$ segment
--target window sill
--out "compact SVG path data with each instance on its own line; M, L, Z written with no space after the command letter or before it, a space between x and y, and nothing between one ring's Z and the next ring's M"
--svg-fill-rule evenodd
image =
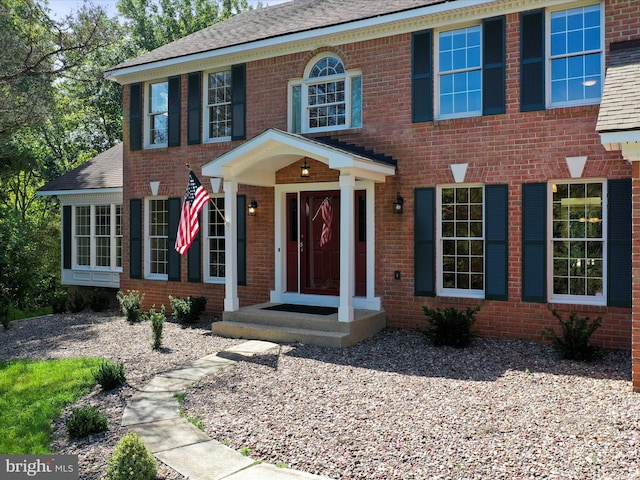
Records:
M437 297L456 298L462 298L484 300L485 295L483 291L456 290L442 290L437 293Z
M214 277L216 278L210 277L212 278L206 278L204 279L204 283L211 284L224 285L225 283L225 278Z
M213 144L218 143L231 142L233 137L229 136L228 137L210 138L205 138L203 141L204 144Z
M148 144L150 145L145 145L144 149L146 150L150 150L164 148L168 148L168 144Z
M561 297L553 297L549 298L548 303L553 304L557 304L589 306L606 306L606 297L604 296L593 297L581 296L565 296Z
M168 281L168 275L154 274L149 274L145 276L145 280L151 280L164 281Z

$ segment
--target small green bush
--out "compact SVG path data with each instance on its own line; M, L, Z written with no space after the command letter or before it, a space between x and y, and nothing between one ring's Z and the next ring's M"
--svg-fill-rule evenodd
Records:
M82 438L94 433L102 432L108 430L108 418L94 406L85 406L74 409L65 421L66 430L70 438Z
M464 348L470 345L476 335L472 332L472 327L476 320L475 315L480 309L480 307L472 308L467 306L465 310L460 310L454 307L449 307L442 310L438 308L434 310L424 306L423 309L427 318L429 326L423 333L430 339L435 346L450 346L458 348Z
M69 311L69 293L65 290L61 289L53 293L50 298L50 304L52 308L52 312L55 314L60 314Z
M9 329L10 323L11 322L10 315L10 304L8 299L2 297L0 300L0 322L3 326L5 331Z
M561 326L562 332L560 336L556 334L554 330L550 328L544 329L542 333L544 337L550 340L554 348L564 359L568 359L582 361L591 361L597 359L601 353L599 347L589 344L590 337L600 326L602 322L601 316L590 322L590 317L579 317L575 311L571 311L569 315L569 319L565 321L559 313L554 310L552 313L558 320Z
M105 480L154 480L157 473L157 463L151 452L147 448L142 440L137 434L130 432L123 436L114 449L113 453L110 457L105 472Z
M162 304L160 312L156 312L155 309L150 309L148 315L151 322L152 332L152 348L156 350L160 349L162 345L163 331L164 323L166 319L165 310L165 306Z
M111 305L111 295L106 289L96 288L91 291L88 296L87 301L90 309L95 312L101 312L109 309Z
M169 296L170 303L173 310L173 316L182 323L189 324L196 323L206 308L206 297L194 297L190 296L186 299Z
M144 298L144 294L141 296L139 291L135 290L127 290L126 294L119 290L116 295L120 304L121 310L129 322L134 323L143 319L142 302Z
M76 313L83 311L87 305L87 301L81 292L76 290L72 294L69 299L69 308L71 312Z
M96 382L106 391L111 390L125 383L126 381L126 376L124 364L121 362L117 364L107 360L100 364L100 366L93 372L93 376Z

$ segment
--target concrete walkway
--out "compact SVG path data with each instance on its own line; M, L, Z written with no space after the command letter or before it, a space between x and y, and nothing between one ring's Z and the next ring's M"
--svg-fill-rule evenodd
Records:
M187 387L207 375L214 373L235 363L266 351L278 345L270 342L251 340L219 353L206 356L182 368L156 376L139 392L133 395L127 404L123 413L122 425L139 434L156 458L186 477L195 480L332 480L327 477L323 477L255 461L212 439L180 415L180 408L176 395L183 392Z

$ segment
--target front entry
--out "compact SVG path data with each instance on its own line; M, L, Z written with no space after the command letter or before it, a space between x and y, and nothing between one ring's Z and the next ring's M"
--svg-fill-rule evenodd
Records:
M293 193L287 194L287 291L306 294L339 295L340 275L340 192L336 190ZM363 228L366 224L365 191L357 191L355 205L356 233L355 257L356 295L366 295L366 232Z

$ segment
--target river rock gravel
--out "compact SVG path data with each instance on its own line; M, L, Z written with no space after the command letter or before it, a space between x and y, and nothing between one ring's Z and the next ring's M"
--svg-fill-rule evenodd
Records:
M302 345L284 345L209 376L193 385L183 403L186 415L203 423L207 435L239 450L250 450L252 458L342 480L351 479L391 480L444 479L640 479L640 395L631 392L629 351L607 352L601 360L587 364L560 360L549 346L522 341L479 338L469 349L434 348L416 331L387 329L370 339L346 350ZM53 452L79 455L81 480L100 480L113 447L126 430L119 425L126 400L157 374L174 369L206 355L243 342L211 336L209 318L187 329L170 320L166 324L162 351L151 350L151 328L147 322L132 325L115 312L56 315L14 322L8 331L0 333L0 360L19 358L45 359L84 356L102 357L125 363L128 385L107 393L97 387L53 423ZM64 419L74 407L87 404L96 405L109 416L110 431L70 442L64 430ZM181 475L160 463L158 479L183 480Z

